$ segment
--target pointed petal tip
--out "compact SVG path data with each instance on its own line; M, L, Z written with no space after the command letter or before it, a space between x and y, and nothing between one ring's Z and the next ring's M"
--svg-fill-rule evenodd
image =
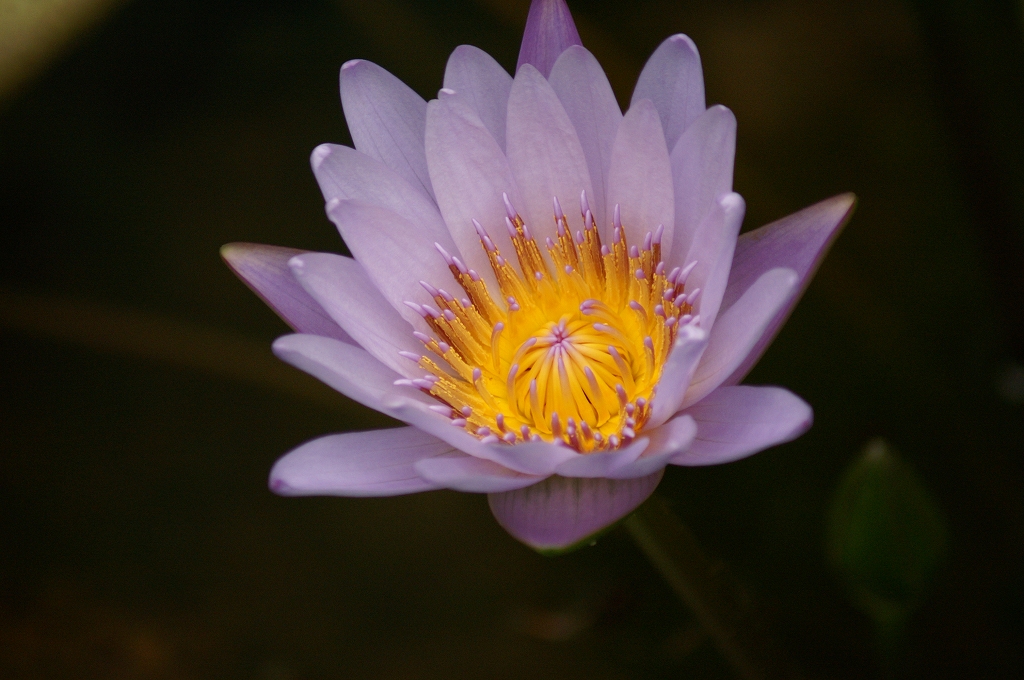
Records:
M832 199L841 205L845 205L848 213L844 219L848 219L858 204L859 200L856 194L852 192L846 192L836 196Z
M694 42L688 35L680 33L669 36L669 40L673 43L687 46L695 52L698 51Z
M294 492L284 480L275 477L273 471L268 481L268 486L269 490L277 495L284 496L289 496L294 495Z
M672 464L692 467L725 464L745 458L770 448L797 439L813 425L813 409L803 399L781 387L741 385L721 387L686 411L697 421L698 436L691 447L671 459Z
M364 61L363 59L354 59L346 61L342 64L341 69L343 71L350 69L358 65Z
M517 71L525 65L530 64L537 68L546 79L556 60L571 45L583 45L565 0L533 0L528 14L517 65Z
M239 257L240 257L245 248L249 244L241 242L232 242L221 246L218 253L228 266L232 266L232 263Z

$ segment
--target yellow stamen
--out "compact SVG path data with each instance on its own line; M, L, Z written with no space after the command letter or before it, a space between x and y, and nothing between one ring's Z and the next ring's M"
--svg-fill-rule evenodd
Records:
M520 216L506 203L510 216L505 224L518 262L518 270L501 254L480 224L474 222L499 288L491 292L479 275L438 246L456 282L465 290L466 298L458 299L425 283L437 307L415 305L438 338L417 334L428 349L448 367L422 356L418 365L428 373L427 379L408 382L449 405L453 424L488 442L513 443L538 439L560 442L584 453L615 448L632 440L648 420L658 381L678 326L692 310L682 285L666 276L660 248L661 230L647 236L642 249L627 244L617 209L612 246L603 246L589 210L584 216L583 230L574 233L555 202L556 239L547 239L543 252Z

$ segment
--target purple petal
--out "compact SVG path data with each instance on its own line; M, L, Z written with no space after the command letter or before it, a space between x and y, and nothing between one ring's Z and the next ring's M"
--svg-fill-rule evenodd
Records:
M539 242L543 243L545 237L555 237L552 197L557 197L565 210L577 205L582 190L593 196L587 163L579 139L573 126L550 84L532 65L526 64L516 73L509 99L507 138L508 160L523 198L522 203L515 206Z
M269 485L272 491L282 496L301 496L324 495L361 497L366 496L390 496L413 493L441 488L439 484L424 480L413 467L417 461L452 452L451 446L412 427L329 435L306 443L287 453L275 463L270 474Z
M371 356L362 348L320 336L301 334L281 336L272 345L273 352L278 358L315 377L346 396L370 408L381 411L384 397L395 389L393 382L401 377Z
M511 170L503 152L477 115L456 97L429 102L426 142L429 167L439 206L452 240L464 257L467 266L482 275L493 291L497 291L496 278L471 220L478 220L497 247L506 257L514 251L505 226L506 212L502 196L506 192L514 203L521 203ZM451 278L448 274L442 282L446 284ZM434 280L435 287L443 285Z
M487 53L473 46L461 45L454 50L448 60L444 76L443 86L456 92L465 98L469 106L474 110L493 137L502 151L505 147L505 139L508 96L512 85L512 77Z
M564 0L533 0L528 15L517 65L517 72L524 64L530 64L547 78L559 56L571 46L582 44L571 15Z
M675 457L688 449L693 443L698 432L698 426L690 415L680 415L670 420L660 427L645 433L650 435L650 443L642 456L632 463L612 472L609 477L620 479L643 477L662 469Z
M708 342L708 335L703 329L691 324L680 327L675 342L661 373L652 403L652 411L647 427L657 427L664 423L679 410L697 366Z
M512 446L500 444L485 446L485 453L475 453L478 457L482 457L509 468L524 473L538 475L551 475L562 462L580 455L568 447L550 442L538 441L516 443Z
M294 276L304 288L357 343L383 364L407 377L421 377L423 371L413 362L399 355L401 351L423 354L423 347L412 335L413 329L377 290L361 266L351 258L325 253L308 253L291 258L290 265Z
M519 490L488 495L490 507L499 524L517 539L539 551L560 551L586 540L628 514L651 495L662 478L663 470L659 470L646 477L623 480L600 478L569 478L553 476L537 484Z
M346 342L352 342L352 338L338 326L323 309L301 286L293 277L287 263L293 257L308 251L274 246L244 243L231 243L221 247L222 257L235 274L291 327L298 332L329 337Z
M493 462L466 455L453 455L420 460L415 466L418 473L425 479L441 487L472 493L493 493L509 491L535 484L544 477L515 472Z
M311 153L311 165L326 201L356 199L388 209L414 223L426 225L426 229L443 233L445 228L441 215L435 202L424 195L418 184L414 186L384 163L350 147L323 143Z
M273 345L274 352L279 358L319 379L329 386L357 402L411 425L448 443L458 450L485 459L491 454L485 445L462 429L451 426L449 419L429 409L439 402L415 388L394 386L394 382L400 376L376 360L361 348L318 336L296 334L278 338Z
M404 303L408 301L430 304L432 299L419 282L423 280L442 287L452 280L450 271L433 244L439 243L453 253L457 253L448 231L441 226L411 222L392 211L365 202L353 200L332 201L327 204L328 217L337 225L347 246L381 293L403 317L421 331L428 330L423 318Z
M642 99L634 102L621 121L613 145L608 184L607 213L611 214L616 204L621 205L621 219L629 245L642 245L646 234L656 232L660 225L664 228L662 243L664 252L670 252L674 225L674 206L672 170L658 114L650 100Z
M683 262L688 263L697 262L688 279L687 290L698 288L702 290L695 306L695 313L700 315L702 327L711 331L716 320L727 284L738 234L740 229L745 211L745 203L739 194L730 193L719 196L695 234L690 248Z
M583 477L587 478L602 477L611 477L613 472L631 464L648 448L649 439L645 436L637 439L627 446L614 450L583 454L579 454L558 465L555 472L564 477Z
M622 115L610 85L600 65L592 54L580 45L567 48L555 63L548 79L574 127L586 158L594 194L588 198L597 224L603 228L609 222L605 213L608 175L612 154L612 148Z
M651 55L640 74L632 96L632 104L643 98L652 100L660 115L668 148L672 149L685 130L705 109L705 93L700 58L696 47L690 38L680 33L665 40Z
M671 158L675 204L675 230L672 248L668 261L677 264L683 259L691 246L698 228L712 209L717 198L732 190L736 127L735 117L727 108L717 105L708 109L686 130L672 149Z
M728 286L723 301L723 307L731 306L754 279L770 268L782 266L795 270L800 278L799 290L778 312L768 325L763 335L724 384L735 384L743 379L767 348L790 314L831 245L852 214L856 201L854 194L842 194L816 204L782 219L740 236L737 244Z
M767 326L776 314L795 292L798 281L797 273L790 269L778 268L764 273L723 315L710 334L710 340L698 366L682 406L685 408L699 401L716 388L735 370L762 336Z
M366 60L351 60L342 66L340 77L342 106L355 147L360 151L384 163L414 186L421 187L426 196L433 198L424 151L424 136L426 116L426 102L410 88L384 69Z
M393 391L382 398L378 410L398 420L405 422L449 443L458 450L480 459L502 464L502 457L494 452L494 448L486 445L463 429L452 426L450 420L431 410L430 406L437 405L438 401L431 397L411 388L403 388ZM514 459L509 459L510 465L502 465L513 470ZM519 472L528 472L521 470L515 470Z
M809 429L814 418L811 407L790 391L776 387L740 386L720 387L685 412L697 421L697 436L689 449L673 458L671 462L678 465L693 466L712 465L735 461L776 445L793 440Z

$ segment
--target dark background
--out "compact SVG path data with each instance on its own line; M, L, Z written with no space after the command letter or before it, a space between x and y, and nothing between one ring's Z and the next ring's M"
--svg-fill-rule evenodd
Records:
M513 68L528 4L525 0L135 0L116 10L35 78L0 102L0 419L0 677L25 678L727 678L731 672L625 533L613 532L593 547L559 558L542 558L508 536L492 520L484 497L446 492L385 499L281 499L265 490L268 468L282 452L321 433L386 426L389 421L274 363L268 343L288 329L220 263L218 246L241 240L343 252L308 166L308 153L320 142L350 143L337 97L339 64L356 56L380 63L429 99L440 86L446 57L459 43L475 44ZM583 40L603 64L622 104L647 56L670 33L687 32L701 49L709 102L730 106L739 122L735 188L747 199L747 230L844 190L858 193L859 207L786 327L747 382L785 384L815 406L816 426L800 440L721 468L669 469L660 491L710 552L725 559L763 602L773 634L810 677L870 678L880 674L869 619L851 605L824 556L827 507L844 470L871 437L885 436L916 470L946 517L949 555L899 647L898 677L1019 677L1024 670L1024 304L1021 23L1016 3L782 0L698 2L570 1Z

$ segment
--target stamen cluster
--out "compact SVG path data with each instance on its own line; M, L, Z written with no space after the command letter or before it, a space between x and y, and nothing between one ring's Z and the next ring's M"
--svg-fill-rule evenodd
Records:
M480 222L473 222L496 279L501 298L495 299L478 273L437 245L463 295L457 296L421 281L435 304L405 303L421 314L436 336L414 333L434 357L403 353L427 373L422 379L396 381L420 389L443 402L434 408L451 419L451 423L488 442L556 441L583 453L617 448L632 440L648 420L658 380L680 324L700 323L691 313L700 289L685 292L685 282L696 263L667 272L661 257L662 227L647 233L642 246L628 245L617 205L614 210L611 245L603 245L585 193L580 198L583 229L572 233L557 198L553 199L557 239L545 238L546 256L505 194L506 226L519 265L516 269L497 248Z

